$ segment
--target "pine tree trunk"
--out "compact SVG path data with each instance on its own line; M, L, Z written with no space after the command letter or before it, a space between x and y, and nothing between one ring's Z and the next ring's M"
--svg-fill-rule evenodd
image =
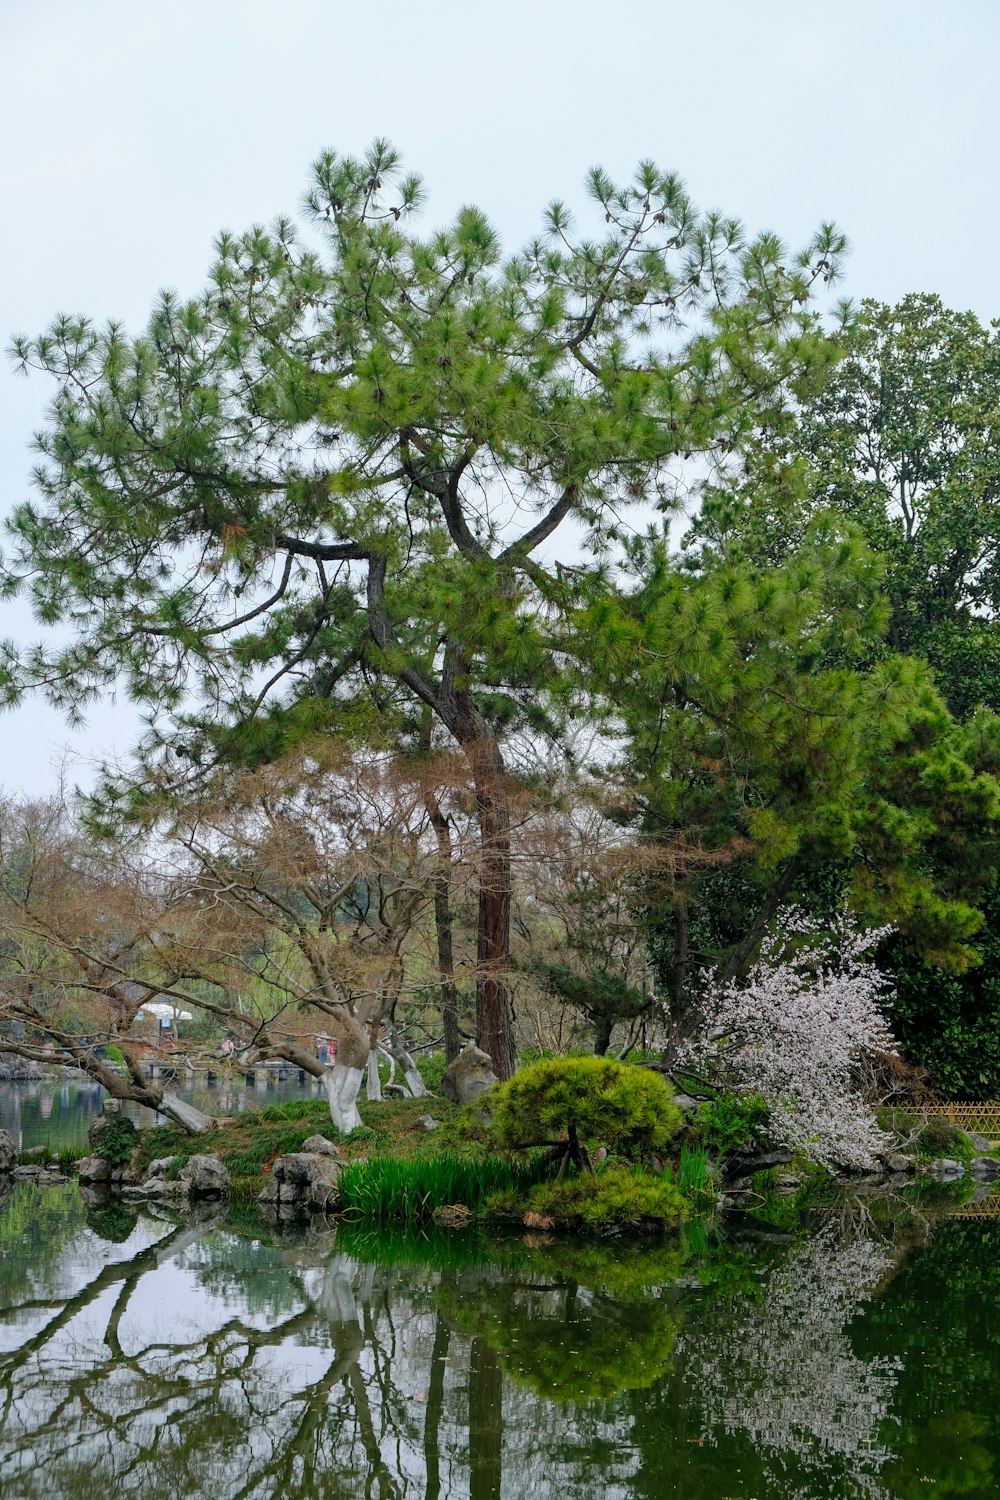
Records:
M326 1066L309 1052L290 1042L270 1039L263 1031L258 1038L262 1053L283 1058L322 1082L328 1098L332 1125L340 1132L346 1134L363 1124L357 1105L371 1050L369 1028L354 1017L338 1014L333 1019L332 1029L337 1038L336 1060L332 1068Z
M508 983L512 876L511 871L510 811L506 785L506 773L498 743L493 739L466 748L473 773L480 835L480 877L477 943L477 1045L490 1056L496 1076L502 1081L511 1078L516 1068L512 1008Z
M333 1068L327 1070L323 1082L327 1093L332 1125L343 1134L348 1134L354 1129L361 1127L363 1122L356 1105L364 1076L364 1068L340 1061L339 1053Z
M594 1051L596 1056L605 1056L609 1048L614 1026L614 1020L606 1016L600 1016L595 1019L596 1033Z
M441 1004L446 1060L449 1064L456 1059L461 1049L461 1039L458 1022L457 991L454 979L453 928L451 905L451 878L452 848L450 826L437 797L431 792L426 799L426 805L437 842L439 861L434 888L434 907L438 970L440 978Z
M367 1097L370 1102L381 1102L383 1098L379 1071L377 1051L373 1046L368 1056L367 1071Z
M363 1125L357 1103L371 1051L369 1028L357 1020L338 1017L336 1027L338 1045L334 1066L322 1070L324 1087L327 1093L332 1125L344 1135Z
M503 1082L515 1072L514 1021L509 985L510 916L512 886L510 812L506 770L498 737L467 694L450 689L439 698L438 712L461 746L469 766L475 793L480 842L479 902L477 937L477 1045L490 1056L496 1076Z
M214 1128L215 1123L213 1119L191 1104L182 1100L170 1092L164 1092L161 1101L156 1107L158 1112L178 1124L190 1134L200 1135L206 1133Z
M125 1052L128 1077L96 1057L91 1048L70 1046L68 1060L103 1087L110 1097L121 1102L132 1102L161 1113L191 1134L203 1134L214 1128L214 1119L144 1077L140 1058L130 1051ZM5 1037L3 1049L33 1061L45 1062L50 1060L41 1048L27 1046Z

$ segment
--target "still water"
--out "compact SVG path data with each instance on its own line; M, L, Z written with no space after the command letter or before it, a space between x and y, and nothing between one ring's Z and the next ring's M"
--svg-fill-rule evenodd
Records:
M105 1092L100 1085L69 1075L69 1079L11 1083L0 1082L0 1126L11 1134L19 1151L46 1145L53 1153L85 1147L90 1122L100 1111ZM174 1086L178 1096L214 1115L233 1114L275 1103L319 1096L319 1084L313 1079L300 1084L297 1073L283 1083L261 1069L255 1084L219 1083L188 1089L181 1082ZM127 1103L121 1107L140 1126L163 1122L153 1110Z
M190 1223L121 1206L86 1207L75 1185L45 1189L18 1183L0 1208L0 1485L5 1500L140 1496L145 1500L353 1500L555 1500L559 1497L808 1500L1000 1495L1000 1222L955 1217L932 1224L915 1211L876 1229L867 1210L820 1214L807 1239L782 1239L747 1223L658 1245L575 1245L536 1234L489 1240L477 1231L407 1237L342 1226L322 1233L272 1231L252 1211Z

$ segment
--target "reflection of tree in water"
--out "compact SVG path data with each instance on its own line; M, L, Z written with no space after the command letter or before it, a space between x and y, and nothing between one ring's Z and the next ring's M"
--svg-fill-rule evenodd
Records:
M125 1244L98 1241L82 1224L80 1203L50 1217L55 1245L46 1272L4 1268L12 1311L0 1323L0 1466L4 1500L92 1496L229 1500L319 1500L364 1495L381 1500L561 1500L594 1495L596 1471L603 1500L705 1500L740 1494L775 1500L892 1496L910 1500L936 1475L941 1494L978 1493L958 1486L974 1471L981 1493L989 1486L989 1437L968 1401L950 1443L943 1428L929 1469L899 1442L891 1410L905 1375L880 1353L893 1338L865 1345L866 1331L902 1278L860 1319L856 1315L895 1264L891 1249L865 1242L845 1245L828 1235L778 1255L750 1250L709 1261L712 1290L698 1289L676 1243L641 1250L518 1239L489 1245L474 1236L410 1247L342 1230L334 1242L272 1237L262 1226L159 1222L143 1212Z
M898 1457L884 1475L893 1495L908 1500L918 1494L985 1496L1000 1491L995 1475L1000 1471L1000 1274L1000 1222L957 1218L938 1224L930 1243L909 1256L879 1302L868 1309L854 1331L853 1344L862 1357L869 1357L891 1340L905 1361L898 1385Z
M797 1246L773 1267L756 1298L743 1294L714 1303L697 1323L685 1328L677 1347L686 1386L693 1392L701 1412L705 1445L717 1445L723 1436L747 1438L778 1493L791 1500L829 1493L845 1496L883 1497L880 1473L894 1455L887 1445L900 1361L875 1354L863 1360L854 1351L847 1327L896 1263L892 1247L869 1239L842 1243L831 1230Z
M41 1189L31 1181L0 1180L0 1308L10 1307L21 1279L26 1277L41 1287L52 1273L62 1255L65 1245L82 1227L85 1221L85 1208L74 1185Z
M569 1250L557 1271L558 1257L540 1256L537 1263L499 1278L464 1278L462 1292L451 1313L461 1330L479 1337L496 1350L503 1365L514 1380L550 1400L590 1401L609 1398L624 1390L648 1387L658 1379L669 1364L679 1329L679 1316L674 1305L646 1294L640 1301L622 1297L613 1285L587 1285L574 1274L573 1253ZM679 1253L673 1252L674 1275L679 1268Z
M0 1357L0 1456L6 1500L54 1500L101 1491L119 1497L264 1500L279 1494L313 1496L491 1500L514 1491L581 1496L591 1493L594 1450L610 1452L622 1435L613 1410L541 1403L531 1389L510 1385L503 1346L518 1322L532 1319L540 1296L550 1300L553 1338L565 1330L554 1309L562 1304L577 1335L613 1316L613 1296L594 1311L594 1292L539 1261L522 1267L519 1287L507 1288L479 1268L437 1271L363 1264L341 1250L235 1238L215 1223L178 1225L141 1218L138 1234L154 1239L132 1256L93 1268L89 1233L72 1242L88 1271L70 1296L24 1297L24 1277L12 1318L21 1330L17 1348ZM457 1308L472 1291L500 1315L484 1320L490 1332L500 1329L499 1349L484 1332L463 1332ZM610 1500L624 1500L631 1461L627 1451L610 1464L604 1489ZM541 1343L528 1342L535 1371L529 1385L542 1386L547 1356ZM550 1480L549 1459L558 1447L561 1459ZM630 1342L636 1331L628 1325L619 1336Z

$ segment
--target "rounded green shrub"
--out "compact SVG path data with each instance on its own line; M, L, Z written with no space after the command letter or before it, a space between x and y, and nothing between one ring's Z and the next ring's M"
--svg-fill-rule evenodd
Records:
M500 1144L513 1148L580 1142L601 1144L615 1154L641 1159L664 1147L677 1133L683 1120L668 1083L657 1073L600 1056L541 1059L519 1070L510 1081L494 1088L489 1098L495 1136Z
M686 1215L685 1200L676 1185L664 1178L638 1172L628 1166L615 1164L595 1175L582 1174L536 1185L528 1194L527 1207L537 1225L548 1220L553 1228L592 1230L607 1228L659 1229L679 1224Z

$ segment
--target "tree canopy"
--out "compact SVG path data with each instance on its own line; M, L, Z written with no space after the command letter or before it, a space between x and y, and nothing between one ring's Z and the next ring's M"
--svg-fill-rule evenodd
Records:
M770 232L748 238L738 220L696 209L678 178L645 161L624 186L594 168L587 184L598 233L579 233L565 205L551 203L539 238L507 258L483 212L465 207L450 226L421 236L408 228L423 189L385 141L358 158L325 152L314 165L302 232L288 219L219 237L206 291L189 300L164 292L143 334L63 316L41 337L16 340L15 360L52 376L58 389L37 447L36 498L15 509L3 588L28 595L42 624L69 626L69 644L4 652L0 690L8 703L32 687L76 715L103 689L118 683L151 714L146 762L172 756L178 786L208 762L253 765L292 748L305 730L365 732L423 704L465 754L475 788L482 851L477 976L479 1037L502 1077L513 1069L512 1023L506 978L510 917L510 818L501 734L519 716L537 724L559 716L569 614L604 584L625 509L673 504L671 465L684 454L729 451L820 379L836 352L810 305L811 289L835 278L845 241L827 224L795 255ZM586 563L553 561L554 536L564 556L582 547Z

